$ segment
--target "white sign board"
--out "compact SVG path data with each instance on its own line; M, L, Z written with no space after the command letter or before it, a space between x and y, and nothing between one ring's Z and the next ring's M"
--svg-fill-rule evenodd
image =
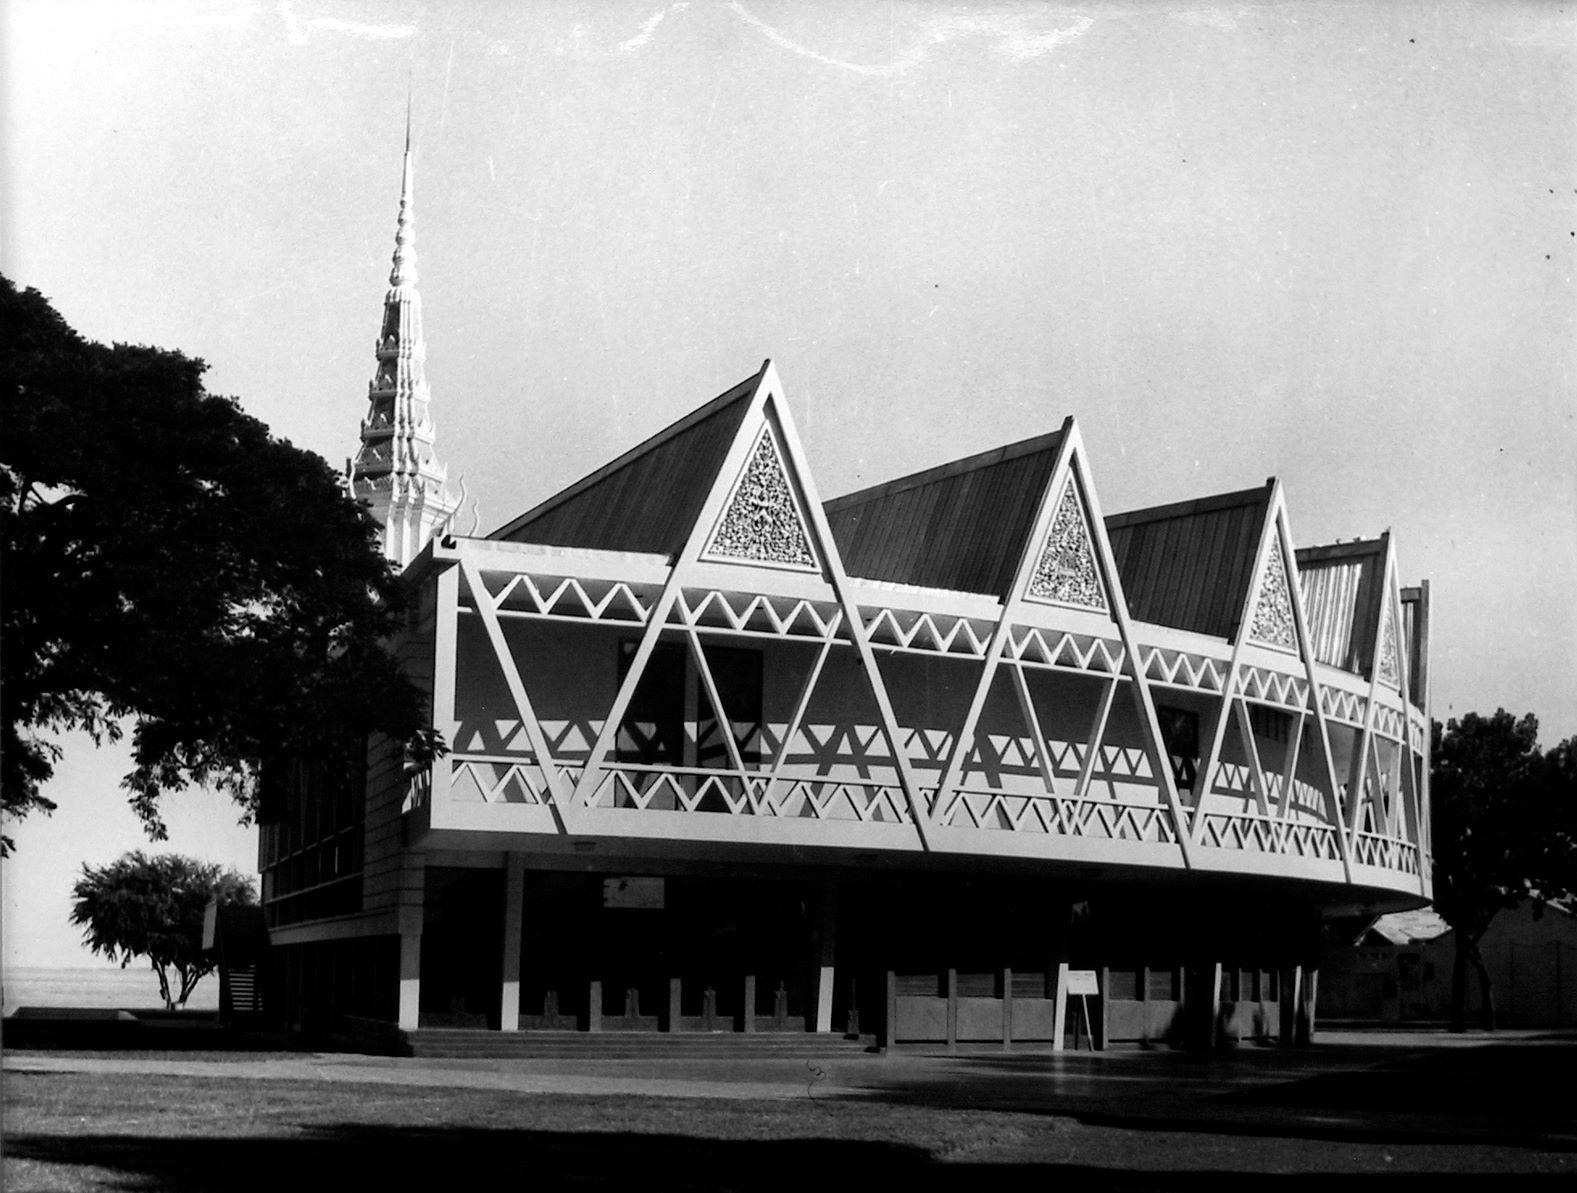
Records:
M1071 996L1099 996L1099 991L1096 972L1092 970L1067 970L1067 994Z
M636 909L659 910L664 909L664 878L632 876L605 878L603 884L603 907L611 909Z

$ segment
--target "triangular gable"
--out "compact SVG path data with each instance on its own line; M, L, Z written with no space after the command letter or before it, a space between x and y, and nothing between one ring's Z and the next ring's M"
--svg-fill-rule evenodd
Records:
M878 729L893 759L912 819L924 845L929 814L898 735L891 707L858 610L848 590L846 574L822 511L775 369L768 360L753 380L710 404L710 426L727 426L727 435L710 468L685 479L695 500L689 521L671 546L672 569L648 616L646 626L580 775L571 802L572 815L589 806L602 779L615 734L664 631L682 630L690 641L703 677L709 670L695 626L670 620L686 585L714 585L717 567L787 568L816 574L826 586L825 597L837 603L880 715ZM706 698L720 721L727 718L717 692L709 684ZM655 489L640 496L652 506L666 503L667 494ZM693 418L685 421L692 428L709 424ZM810 698L814 675L803 697Z
M685 542L727 456L761 378L759 373L685 416L601 468L494 532L490 538L549 545L674 555Z
M1269 486L1112 515L1104 520L1129 612L1135 620L1230 639L1236 634L1258 561L1270 499Z
M1298 648L1292 605L1292 587L1281 545L1279 534L1272 534L1260 579L1248 630L1248 638L1257 644L1283 650L1296 652Z
M823 509L848 574L872 580L1002 596L1009 586L1031 531L1058 456L1062 432L1058 431L918 472L829 501Z
M1097 568L1090 536L1089 520L1072 474L1065 483L1025 592L1027 600L1108 613L1110 604Z
M820 572L820 565L795 488L784 471L783 452L770 421L763 420L754 444L734 483L702 555L704 559Z

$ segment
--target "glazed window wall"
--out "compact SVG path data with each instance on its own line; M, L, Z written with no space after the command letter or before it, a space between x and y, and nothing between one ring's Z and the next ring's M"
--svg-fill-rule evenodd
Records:
M313 758L280 759L265 767L259 810L262 899L267 925L274 927L359 912L362 905L362 831L365 805L366 741L359 735L324 748Z

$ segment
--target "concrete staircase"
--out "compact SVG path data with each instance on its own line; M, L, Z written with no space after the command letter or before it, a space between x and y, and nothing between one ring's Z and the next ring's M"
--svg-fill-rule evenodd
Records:
M859 1054L875 1047L874 1036L847 1038L839 1035L807 1033L700 1033L521 1031L508 1033L488 1030L430 1028L398 1033L399 1054L419 1057L613 1060L618 1059L757 1059L844 1056Z

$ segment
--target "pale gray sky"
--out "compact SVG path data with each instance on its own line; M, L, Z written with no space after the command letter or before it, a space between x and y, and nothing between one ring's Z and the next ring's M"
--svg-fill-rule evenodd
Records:
M211 362L210 382L292 440L340 462L354 449L392 244L408 83L416 106L418 241L440 452L495 526L775 358L822 491L829 494L1080 420L1107 511L1284 480L1295 538L1306 543L1395 531L1405 581L1433 581L1435 715L1503 706L1540 715L1546 742L1577 732L1577 296L1577 21L1556 4L1331 5L674 3L11 3L4 7L3 271L43 291L84 335L176 347ZM7 960L52 965L84 958L63 925L63 891L77 865L142 843L117 808L118 758L64 771L53 793L86 820L24 823L5 882ZM251 862L247 837L173 846ZM194 797L191 831L228 815Z

